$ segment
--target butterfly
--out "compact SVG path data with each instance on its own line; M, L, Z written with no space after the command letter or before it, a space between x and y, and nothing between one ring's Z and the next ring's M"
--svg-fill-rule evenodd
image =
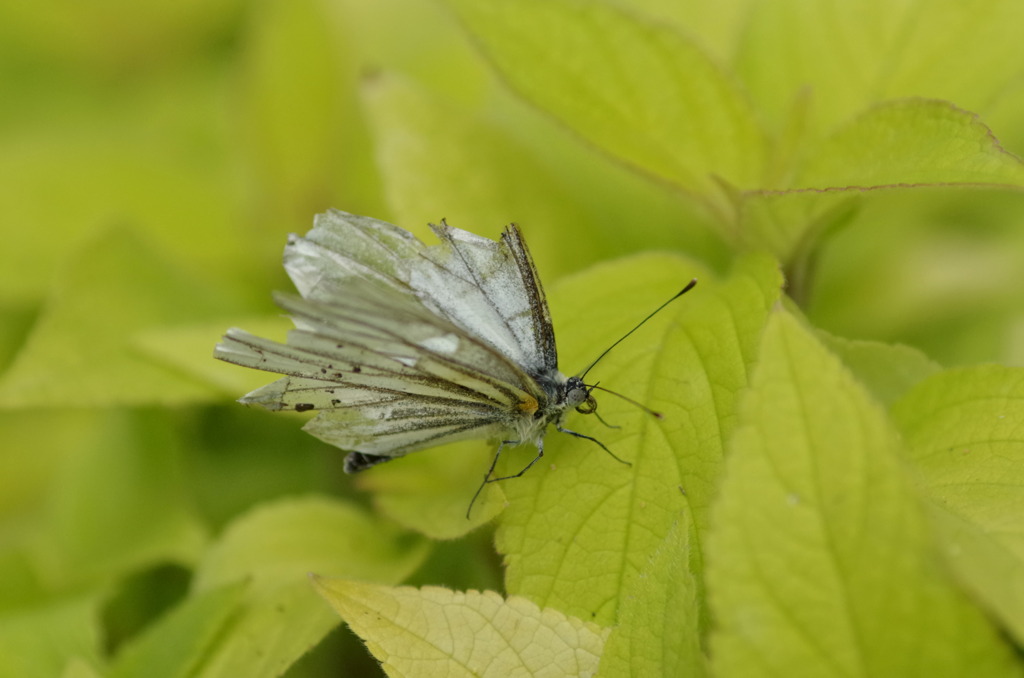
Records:
M596 443L615 459L628 465L597 439L562 426L568 412L597 413L593 390L608 390L583 382L587 373L618 341L576 376L567 377L559 371L555 336L546 297L530 253L517 225L507 226L498 242L443 223L431 226L440 243L428 246L404 229L373 218L332 210L315 218L313 229L304 237L289 236L283 263L300 295L275 294L275 302L291 316L295 326L283 344L232 327L215 348L214 358L286 376L239 399L272 410L316 411L303 430L347 452L343 470L351 474L425 448L468 439L492 439L500 443L470 507L488 483L519 477L543 457L545 433L552 424L557 431ZM503 449L526 443L536 446L536 456L516 474L496 477L494 471ZM655 312L694 287L696 279ZM638 329L653 313L619 340Z

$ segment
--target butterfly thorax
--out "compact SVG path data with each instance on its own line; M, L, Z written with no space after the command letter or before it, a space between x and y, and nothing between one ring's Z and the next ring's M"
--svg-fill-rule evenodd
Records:
M569 410L574 409L585 414L592 413L596 408L596 401L590 394L590 389L577 377L568 377L555 370L547 374L533 375L539 391L536 398L520 404L520 414L515 423L515 427L522 441L533 441L542 436L550 423L558 425Z

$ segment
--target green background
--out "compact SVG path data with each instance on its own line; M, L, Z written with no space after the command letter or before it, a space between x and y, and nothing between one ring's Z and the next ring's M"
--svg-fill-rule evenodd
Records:
M310 584L306 573L373 582L497 590L606 630L601 675L683 670L721 675L1020 675L1011 655L1024 644L1024 379L1024 117L1024 9L1018 2L724 2L537 0L228 0L136 3L4 3L0 17L0 677L374 675L376 663ZM664 426L605 396L601 405L622 431L574 421L636 462L629 472L577 442L550 442L551 464L490 493L471 523L462 514L493 449L481 441L423 453L354 478L341 473L343 454L300 432L302 417L246 409L232 401L272 378L213 361L212 346L230 325L281 339L290 324L273 308L270 291L291 289L279 261L287 233L304 233L329 206L385 219L428 239L427 223L441 221L490 237L519 222L549 291L564 372L574 372L693 276L700 285L602 364L601 382L667 413ZM378 633L377 659L397 654L387 630L364 630L322 586L320 591L361 635ZM390 663L392 675L428 675L421 666Z

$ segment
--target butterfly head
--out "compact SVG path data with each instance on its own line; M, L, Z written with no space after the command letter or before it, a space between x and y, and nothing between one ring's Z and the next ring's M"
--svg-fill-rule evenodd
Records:
M586 385L580 377L575 376L567 379L563 387L562 401L565 405L566 409L570 408L574 408L579 412L583 414L590 414L596 411L597 407L596 399L590 394L594 387Z

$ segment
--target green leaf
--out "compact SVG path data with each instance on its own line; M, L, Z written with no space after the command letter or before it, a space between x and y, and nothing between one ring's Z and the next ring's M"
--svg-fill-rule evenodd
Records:
M707 216L696 206L680 202L677 190L662 182L656 183L565 133L565 129L497 84L485 65L470 49L461 28L440 3L404 6L402 23L387 19L388 6L349 1L363 13L379 14L350 31L370 56L361 99L375 140L374 152L388 196L388 212L367 213L390 220L418 234L427 234L425 224L443 217L451 223L484 235L498 234L499 225L515 220L523 229L543 278L579 269L601 258L654 249L682 250L695 255L713 248L721 258L723 246L706 224ZM430 36L428 49L418 47L427 32ZM438 10L438 16L426 16L426 10Z
M434 539L451 539L459 537L489 521L504 509L505 499L500 487L492 483L481 493L467 519L469 504L480 485L493 457L496 446L486 441L468 441L429 449L403 458L400 463L382 465L360 473L355 480L360 489L374 492L374 502L381 512L404 527Z
M211 39L209 35L221 32L237 10L237 0L186 0L173 6L158 4L142 6L125 0L99 0L89 9L75 5L59 8L58 12L35 6L4 9L2 20L5 25L4 38L15 42L19 47L50 65L55 61L93 74L113 72L126 68L154 69L173 58L186 59L192 52L182 48Z
M1024 8L1017 2L1002 0L971 5L953 0L926 3L851 3L840 0L826 0L810 3L799 0L783 0L751 4L739 41L738 68L759 108L778 125L790 111L796 98L809 95L811 118L807 123L813 133L834 125L865 106L885 98L921 96L947 99L977 111L988 105L1017 74L1017 66L1024 58L1024 48L1014 29L1024 21Z
M74 657L65 666L64 671L60 674L60 678L105 678L93 668L91 664L79 657Z
M523 225L539 268L549 276L561 270L576 268L595 259L595 246L584 211L571 200L560 180L498 127L400 77L388 74L377 74L363 87L363 97L376 141L377 161L385 180L387 197L395 222L431 240L426 224L446 219L451 224L485 235L496 237L504 225L513 221Z
M918 350L908 346L870 341L847 339L819 331L819 338L845 365L878 402L888 407L905 394L913 385L940 371L941 367Z
M90 596L69 600L53 601L39 606L5 613L0 618L0 678L51 678L59 675L71 665L82 662L95 667L100 663L100 626L98 621L96 597Z
M213 389L189 376L147 360L132 349L133 335L149 328L194 322L219 315L228 304L223 295L191 276L163 256L133 230L114 228L81 247L56 283L45 308L22 350L0 380L0 407L76 407L121 404L167 404L207 400L218 395Z
M780 311L771 317L751 384L740 408L740 423L732 441L708 549L707 582L712 612L719 624L710 643L715 673L721 676L779 674L819 675L980 676L1015 675L1010 651L980 611L970 605L933 559L928 523L898 459L899 439L883 412L839 363L792 317Z
M742 260L731 276L719 283L682 259L649 255L596 267L555 287L551 296L563 371L571 374L579 370L693 276L700 277L699 285L608 355L587 377L665 414L662 421L609 394L597 393L602 416L620 429L604 429L597 420L570 415L566 427L597 438L633 467L622 466L592 442L550 432L544 459L522 477L501 483L509 502L497 534L498 550L505 554L507 591L604 625L612 624L628 581L641 572L682 511L691 514L698 535L690 547L700 552L725 442L734 421L736 395L745 388L767 312L779 294L780 278L773 261L759 256ZM503 474L515 473L533 456L533 449L522 447L503 455Z
M201 590L248 578L256 592L271 590L284 584L306 581L306 575L311 571L363 578L388 583L402 581L421 563L427 554L429 544L378 519L374 519L355 507L341 501L313 496L266 504L237 519L218 542L206 554L196 573L195 588Z
M1024 287L1024 232L1013 217L1024 209L1024 192L939 190L890 192L865 202L861 216L820 251L815 285L808 296L805 311L814 324L844 336L868 337L913 345L944 365L989 361L1015 365L1016 348L1024 344L1014 336L1024 300L1018 290Z
M57 589L100 584L146 566L163 562L194 563L205 542L205 530L190 503L173 416L158 412L114 411L105 414L86 439L76 441L73 454L69 454L48 489L43 536L36 549L43 578Z
M43 69L33 69L25 79L32 84L21 101L7 88L8 102L19 106L20 123L4 125L0 145L0 223L8 225L0 258L0 299L35 304L51 289L52 280L67 260L110 228L132 229L168 259L188 261L192 271L224 272L225 266L240 266L251 252L249 239L240 242L233 230L239 205L224 131L236 123L224 101L226 84L220 73L195 69L168 68L134 79L105 80L111 76L72 76L73 81ZM120 14L101 30L106 45L121 42L111 36L113 25L130 19ZM82 26L74 22L74 31L82 32ZM130 68L143 68L136 59ZM17 79L4 77L5 85Z
M221 319L202 323L171 327L159 327L142 330L132 335L132 348L154 362L217 388L224 394L237 399L246 393L266 384L268 376L264 372L244 369L235 365L212 359L213 348L230 326L242 327L256 335L284 341L288 330L295 325L283 315L248 317L224 313ZM267 297L272 293L267 289Z
M734 83L690 40L666 25L651 24L608 4L575 0L499 0L483 3L466 0L447 0L489 60L516 91L594 146L652 176L668 181L688 191L707 196L719 193L716 177L743 188L761 185L766 147L752 111Z
M833 187L865 187L932 184L999 184L1019 187L1024 185L1024 162L1001 147L992 132L976 115L943 101L916 99L903 99L884 103L873 107L836 131L815 148L815 152L799 169L791 187L799 189L819 189Z
M276 678L304 654L319 643L337 624L337 620L310 589L308 583L281 584L271 593L253 597L244 603L209 650L200 667L192 674L200 678L231 678L237 676L256 678Z
M206 678L277 676L318 641L337 623L337 619L309 587L308 573L321 572L391 583L403 580L422 562L430 545L342 502L314 496L268 504L238 519L215 546L206 554L195 575L195 591L201 592L232 582L249 581L250 591L241 611L235 615L197 674Z
M35 550L32 544L30 535L26 535L20 540L5 539L0 554L0 610L18 610L50 599L52 593L46 589L48 582L42 581L42 574L39 570Z
M941 548L958 579L999 619L1020 643L1024 643L1024 370L990 365L941 372L921 384L893 407L893 414L904 435L917 480L928 498L928 507L939 532Z
M691 524L684 515L672 527L639 576L631 581L629 589L625 591L617 623L609 635L601 661L600 676L686 676L696 678L707 675L707 669L701 646L702 632L700 618L702 614L701 587L695 567L698 563L697 555L690 547Z
M0 375L6 369L29 332L32 324L35 320L36 309L27 305L15 304L9 306L5 304L0 310Z
M256 226L277 229L283 221L296 231L308 222L309 215L328 205L365 201L376 192L375 177L367 149L366 131L354 95L356 71L351 47L327 4L313 0L272 0L251 6L244 36L239 89L243 103L241 125L244 141L240 149L245 155L256 202Z
M737 203L740 216L738 242L747 250L768 250L781 261L788 263L815 252L824 238L855 216L863 199L861 190L822 190L802 192L750 192L739 196ZM793 282L804 283L803 279Z
M230 402L220 407L207 410L189 422L195 425L188 431L191 444L187 461L192 472L191 493L209 523L219 531L241 514L264 502L298 494L318 493L331 494L348 491L352 481L342 472L344 453L304 433L301 428L309 414L275 413Z
M591 676L596 669L608 631L552 609L542 609L526 599L515 597L504 599L495 592L460 592L434 587L415 589L406 587L394 588L344 580L317 578L316 583L320 592L360 637L390 676L485 676L503 677L513 675L546 676Z
M240 583L212 589L190 597L119 652L111 666L108 678L187 678L192 675L218 634L224 629L230 615L237 610L246 586Z
M98 415L93 411L56 411L0 412L0 440L5 441L0 447L0 478L4 479L3 490L0 494L0 523L8 529L15 523L33 514L46 500L50 485L68 459L79 452L83 442L93 440L104 426L105 414ZM0 608L4 597L0 593ZM1 576L0 591L4 588Z
M942 186L1024 187L1024 162L1002 148L990 129L975 115L945 102L919 99L889 101L873 107L813 146L813 151L798 164L786 190L774 192L748 192L738 196L741 236L747 248L767 248L785 262L814 252L823 236L848 220L863 199L873 191Z

